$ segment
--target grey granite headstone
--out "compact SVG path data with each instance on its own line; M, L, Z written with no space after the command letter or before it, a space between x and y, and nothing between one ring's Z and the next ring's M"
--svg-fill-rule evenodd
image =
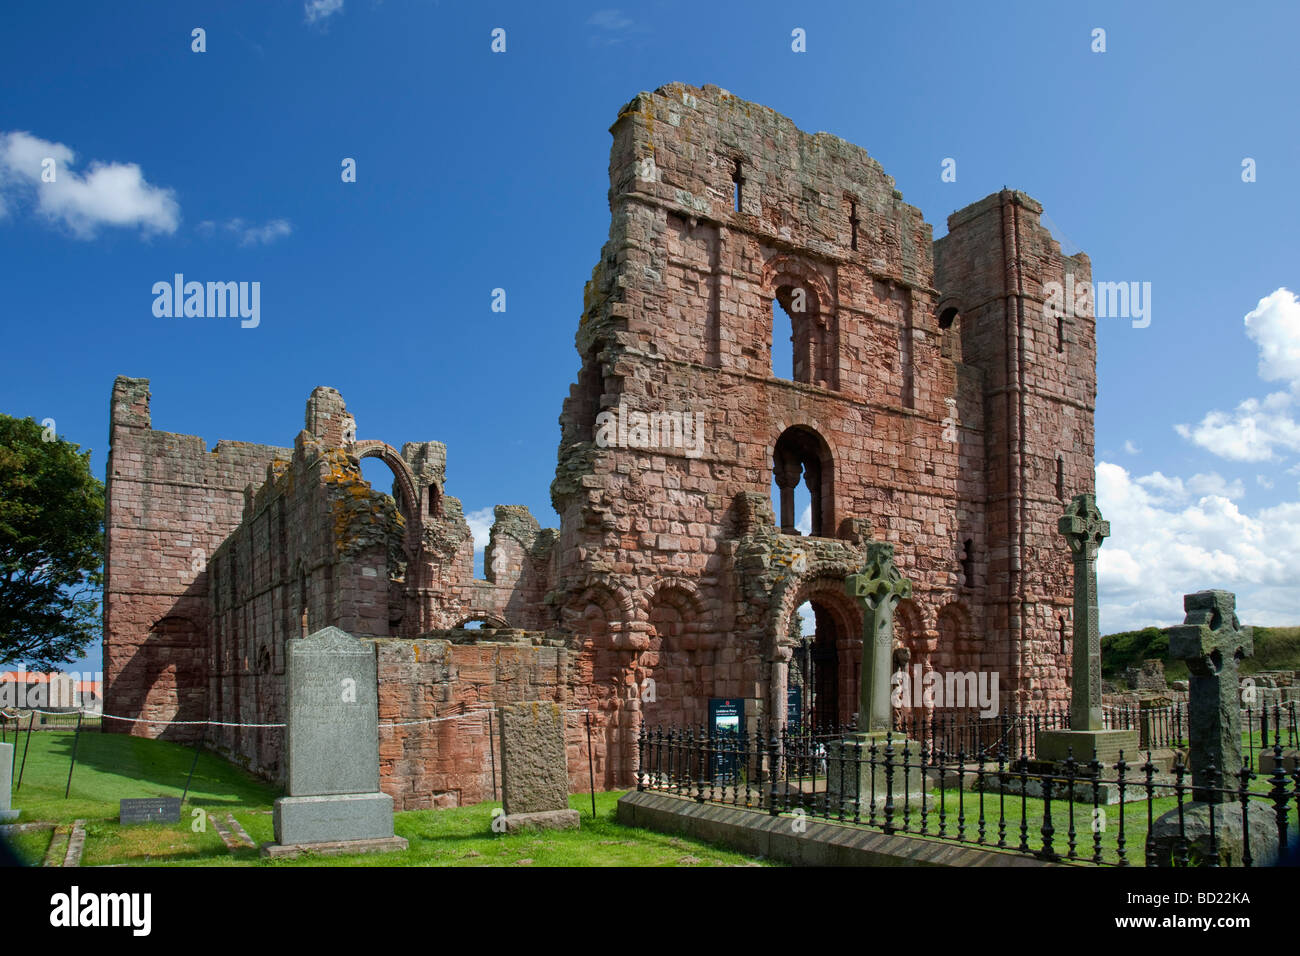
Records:
M20 811L11 807L12 768L14 755L14 747L11 743L0 744L0 823L10 822L19 816Z
M510 831L525 828L573 828L578 826L579 813L568 806L569 788L564 716L561 706L553 702L535 701L504 705L499 708L499 729L505 830Z
M379 791L377 689L377 668L373 648L339 629L330 626L306 638L288 642L288 693L287 762L288 792L292 797L371 792Z
M308 849L324 852L356 852L364 850L406 848L406 841L393 835L392 797L379 791L377 668L373 647L332 626L287 643L287 703L286 752L288 795L275 801L273 817L276 843L263 847L264 855L285 855Z

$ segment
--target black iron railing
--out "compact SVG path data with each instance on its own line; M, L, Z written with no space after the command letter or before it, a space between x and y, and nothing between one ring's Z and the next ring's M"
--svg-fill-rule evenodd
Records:
M1012 756L1035 753L1039 731L1071 728L1067 710L1055 709L1040 713L1014 715L1005 712L985 717L977 713L950 710L925 712L894 711L893 728L901 735L926 744L929 749L953 753L962 752L974 756L982 752L991 760L1002 747ZM1161 707L1113 706L1103 707L1103 726L1107 729L1137 730L1141 750L1185 749L1189 744L1187 704L1180 702ZM1240 711L1243 751L1253 769L1259 769L1258 755L1270 753L1276 742L1289 751L1300 747L1297 703L1293 701L1269 706L1249 706Z
M1274 828L1281 858L1294 853L1300 829L1300 769L1284 770L1281 739L1273 737L1274 770L1265 778L1246 767L1231 780L1195 788L1180 755L1166 773L1141 754L1109 764L1069 759L1055 767L1012 753L1005 736L990 754L982 736L977 751L950 751L892 735L863 742L831 727L814 732L709 733L705 728L643 728L639 736L638 790L665 792L698 802L736 807L794 819L815 819L1029 855L1056 862L1109 865L1257 865L1251 833ZM1208 833L1193 817L1208 816ZM990 722L1000 732L1018 725ZM1207 801L1215 806L1211 813L1200 804Z

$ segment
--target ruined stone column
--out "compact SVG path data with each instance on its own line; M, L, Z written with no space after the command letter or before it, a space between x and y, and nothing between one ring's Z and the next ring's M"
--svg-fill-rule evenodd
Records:
M788 724L788 692L789 664L792 657L792 648L787 645L781 645L776 648L771 664L770 695L770 712L772 716L772 726L779 731Z

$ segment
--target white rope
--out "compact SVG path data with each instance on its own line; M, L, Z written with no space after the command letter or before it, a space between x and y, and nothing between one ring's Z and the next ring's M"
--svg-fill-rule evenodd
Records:
M80 715L125 722L172 726L196 726L262 728L285 728L287 723L251 723L195 720L185 721L133 718L116 715L91 712L82 709L69 711L49 711L32 708L12 714L0 710L0 715L7 719L18 719L25 713L35 713L51 716L71 716ZM484 707L471 710L466 713L406 721L380 721L378 727L403 727L437 723L478 716L493 711L493 707ZM592 713L587 709L564 710L565 715Z

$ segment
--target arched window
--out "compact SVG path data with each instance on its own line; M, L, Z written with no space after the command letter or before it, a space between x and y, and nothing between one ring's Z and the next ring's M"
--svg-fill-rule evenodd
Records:
M834 533L833 462L829 446L816 431L805 426L794 426L782 433L773 451L774 502L778 528L785 534L800 534L799 525L804 516L796 507L796 491L801 482L807 493L808 532L813 536L829 536Z
M800 284L783 284L777 288L772 304L771 374L775 377L806 384L829 386L829 365L825 340L826 336L819 315L819 302L813 289Z

